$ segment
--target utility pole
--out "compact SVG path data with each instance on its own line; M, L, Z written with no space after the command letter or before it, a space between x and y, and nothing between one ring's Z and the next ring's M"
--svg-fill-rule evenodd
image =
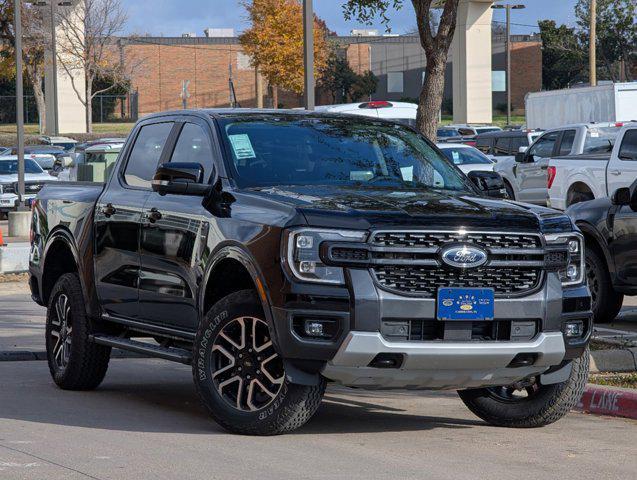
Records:
M304 105L307 110L314 110L315 106L315 90L314 67L314 21L313 4L312 0L303 0L303 14L304 48Z
M589 53L589 68L590 86L597 86L596 65L596 29L597 7L597 0L590 0L590 30Z
M14 0L15 41L16 85L16 112L17 134L18 172L18 210L22 210L24 206L25 184L24 138L23 74L22 41L21 0Z
M493 9L506 9L506 85L507 107L507 125L511 125L512 112L511 91L512 82L511 81L511 10L522 9L526 8L525 5L514 5L510 4L502 5L497 4L492 6Z
M53 103L52 101L54 119L53 124L54 128L53 135L58 137L59 133L59 120L58 97L58 81L57 77L58 73L57 66L57 50L56 27L56 12L57 0L51 0L50 3L51 29L51 44L52 58L53 80Z

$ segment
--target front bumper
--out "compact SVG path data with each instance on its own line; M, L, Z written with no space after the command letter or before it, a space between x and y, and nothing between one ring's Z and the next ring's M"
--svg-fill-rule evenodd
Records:
M18 201L18 195L9 193L0 195L0 211L5 212L12 211L16 209ZM33 195L25 195L24 198L25 201L30 202L37 197L35 194Z
M354 331L349 333L334 358L324 368L322 373L326 378L348 386L367 388L418 388L441 389L474 388L510 384L522 378L542 373L552 366L560 364L565 357L565 344L561 332L542 333L529 342L389 342L379 333ZM400 368L375 368L369 366L379 353L401 356L404 360ZM510 367L511 362L520 354L532 356L536 359L532 366Z

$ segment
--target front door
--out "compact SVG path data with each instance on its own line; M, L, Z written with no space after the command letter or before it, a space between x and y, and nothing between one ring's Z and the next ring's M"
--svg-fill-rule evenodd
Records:
M546 205L548 193L547 182L547 174L548 160L553 154L560 132L552 132L544 135L534 143L525 157L525 162L518 163L516 166L516 176L518 177L519 191L519 200L522 201L542 205Z
M198 323L198 308L197 293L203 274L201 259L204 254L209 227L205 220L206 212L202 204L202 197L169 194L162 196L153 192L145 203L141 242L140 303L141 314L144 321L185 330L195 331ZM209 181L213 171L213 154L210 128L206 122L194 117L185 117L186 121L176 124L180 131L170 158L170 162L193 162L204 166L205 182Z
M637 177L637 128L633 128L625 131L622 138L618 139L619 145L619 149L617 155L613 154L608 166L607 173L608 195L610 196L619 188L630 186Z
M139 248L143 207L150 193L150 181L158 163L163 147L169 136L173 123L166 122L151 124L142 124L131 134L135 136L134 144L123 153L122 168L112 176L103 194L96 205L95 224L95 254L94 261L97 293L104 311L108 315L133 319L138 317L138 284L140 263Z

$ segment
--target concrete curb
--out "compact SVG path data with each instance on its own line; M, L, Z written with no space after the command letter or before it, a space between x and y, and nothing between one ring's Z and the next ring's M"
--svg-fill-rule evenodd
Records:
M14 351L0 351L0 362L17 361L46 361L47 359L45 351L23 351L18 350ZM117 349L113 349L111 353L111 358L150 358L150 357L133 352L125 351Z
M598 415L623 417L624 418L637 419L637 390L588 384L582 397L574 409L576 411Z
M25 242L19 242L17 243L11 243L0 247L0 273L19 273L28 271L30 250L30 244Z
M632 372L637 371L637 347L632 348L607 350L596 350L590 352L590 373L611 372Z

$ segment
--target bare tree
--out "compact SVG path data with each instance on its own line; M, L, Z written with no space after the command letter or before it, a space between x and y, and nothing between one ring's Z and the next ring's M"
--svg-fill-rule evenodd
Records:
M46 122L46 107L43 86L43 81L45 73L45 51L50 41L50 35L47 30L41 10L29 5L23 4L22 9L23 39L23 50L22 54L27 78L32 87L39 117L39 132L44 134L44 126ZM14 24L14 0L0 0L0 42L7 55L6 59L11 59L11 71L15 66L15 56L14 47L15 43Z
M127 61L117 48L117 36L122 30L127 20L127 14L120 0L80 0L78 6L59 9L59 16L61 39L58 46L58 63L62 65L70 79L74 90L80 100L86 106L86 120L88 132L92 132L92 102L96 95L102 94L118 86L128 83L137 64ZM109 79L109 86L98 90L92 90L97 78ZM77 71L83 71L85 81L83 85L78 81Z

